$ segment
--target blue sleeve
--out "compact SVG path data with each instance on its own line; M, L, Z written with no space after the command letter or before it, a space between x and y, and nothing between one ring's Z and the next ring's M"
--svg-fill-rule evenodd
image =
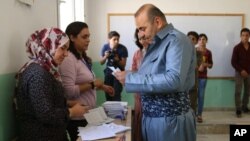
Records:
M127 92L150 93L168 93L180 91L184 91L188 89L186 83L189 81L191 82L195 80L189 80L188 75L192 76L191 75L192 71L191 66L194 50L191 44L184 41L180 38L181 39L175 39L171 42L169 46L164 45L163 49L167 48L166 50L162 50L166 58L156 58L160 56L156 56L155 58L150 58L150 62L152 62L156 59L161 59L156 61L164 62L164 64L158 64L158 66L153 67L152 65L150 69L152 73L148 73L144 74L139 72L131 73L127 73L125 81L125 88ZM146 70L151 66L147 66ZM194 74L194 69L193 72Z
M105 52L107 49L107 44L106 44L104 45L103 46L101 52L101 56L103 57L105 53Z

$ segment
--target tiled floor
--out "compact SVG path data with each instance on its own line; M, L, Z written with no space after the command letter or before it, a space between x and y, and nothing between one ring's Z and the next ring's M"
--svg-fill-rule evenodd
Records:
M229 134L204 134L202 135L197 135L197 141L229 141Z
M203 123L197 123L197 133L198 131L197 137L197 141L229 141L229 125L232 124L243 124L250 125L250 113L243 113L241 118L237 118L234 111L205 111L203 114Z

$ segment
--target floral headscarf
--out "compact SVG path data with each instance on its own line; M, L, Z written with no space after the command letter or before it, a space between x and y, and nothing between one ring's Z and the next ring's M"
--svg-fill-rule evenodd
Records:
M16 78L18 79L19 75L32 63L36 63L40 65L46 70L50 72L57 80L61 81L61 78L58 71L58 67L53 58L57 48L62 46L69 41L68 37L64 32L57 28L46 28L39 31L35 31L29 38L26 43L26 51L30 60L21 68L17 74Z

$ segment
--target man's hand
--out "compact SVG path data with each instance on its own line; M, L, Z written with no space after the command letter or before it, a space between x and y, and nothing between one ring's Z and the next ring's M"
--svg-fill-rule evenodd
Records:
M249 74L244 70L242 70L240 74L241 74L241 76L245 78L249 76Z
M125 83L126 71L116 71L118 72L114 72L114 77L115 75L116 79L120 81L120 83L124 85Z
M108 58L110 55L110 51L105 51L104 56L106 58Z

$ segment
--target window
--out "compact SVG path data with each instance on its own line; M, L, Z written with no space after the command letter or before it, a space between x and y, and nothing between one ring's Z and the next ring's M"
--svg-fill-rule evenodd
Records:
M80 21L84 22L84 0L58 0L58 18L59 28L65 31L66 28L68 24L74 21Z

